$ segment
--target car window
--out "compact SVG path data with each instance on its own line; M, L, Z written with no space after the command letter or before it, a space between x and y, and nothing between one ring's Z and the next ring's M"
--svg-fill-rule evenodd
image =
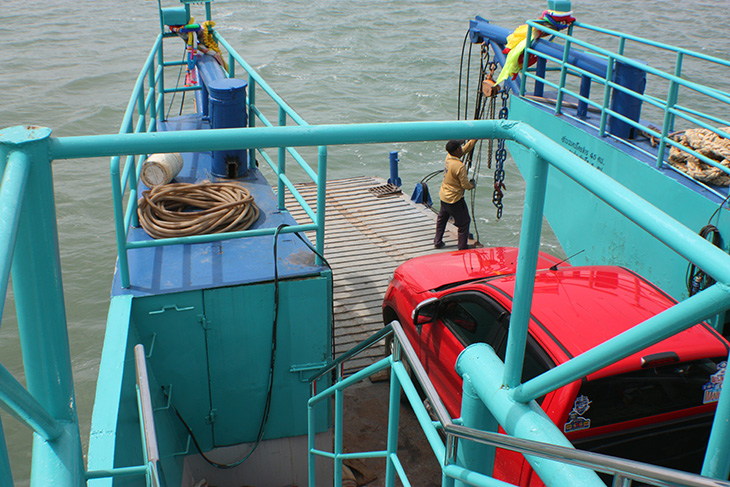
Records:
M531 336L528 336L526 346L522 372L521 382L523 383L554 367L554 363L549 358L546 353ZM499 336L499 342L495 348L498 356L504 363L506 352L508 330L504 326ZM544 396L536 401L541 404Z
M439 315L444 324L449 327L464 346L479 342L487 343L493 346L495 337L501 318L508 316L507 312L480 293L469 292L450 296L442 302L442 306L439 310Z
M504 362L509 322L509 314L505 309L482 293L468 292L450 296L443 301L439 316L444 323L457 337L465 347L473 343L481 342L486 343L493 347L500 359ZM547 355L532 337L528 337L522 376L522 382L529 380L555 366Z
M564 426L564 431L569 432L587 429L695 407L714 402L718 400L727 363L725 358L716 358L693 361L644 369L584 382L579 392L572 410Z

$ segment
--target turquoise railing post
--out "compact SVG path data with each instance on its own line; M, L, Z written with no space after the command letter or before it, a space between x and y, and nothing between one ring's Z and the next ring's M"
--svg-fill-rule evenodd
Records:
M343 461L342 457L343 449L343 412L344 394L342 388L335 389L335 414L334 437L334 470L333 475L334 481L334 485L338 486L342 485L342 475ZM338 364L336 371L336 383L342 382L343 377L343 368L342 364Z
M249 75L248 80L248 126L252 128L256 126L256 82L253 76ZM251 148L249 151L249 169L255 169L256 152L256 148ZM231 60L229 64L231 70L233 70L235 60L231 54Z
M607 109L610 103L611 86L610 84L613 77L613 69L614 59L609 56L607 64L607 69L604 82L604 94L601 111L599 131L599 136L603 138L606 134L606 128L608 117Z
M491 347L484 343L475 343L463 350L457 358L456 371L466 381L470 382L476 393L508 435L519 438L533 440L569 448L574 448L570 442L536 402L532 401L525 403L516 402L510 398L509 391L503 387L500 373L504 365ZM586 487L606 487L593 470L555 461L539 458L526 454L525 456L547 487L562 487L572 485Z
M392 456L397 455L399 417L401 390L401 384L393 365L390 372L389 406L388 419L386 449L387 453L385 479L385 487L395 487L396 470ZM395 363L399 363L401 359L400 345L394 335L394 344L393 359Z
M316 240L316 249L318 254L315 261L316 265L322 265L321 255L324 255L324 239L326 219L326 184L327 162L327 146L319 146L318 151L317 186L317 193L316 214L317 220L315 223L317 227Z
M56 440L47 440L35 432L33 439L33 462L31 476L31 486L82 486L85 476L74 394L61 274L49 143L50 129L38 127L14 127L3 131L0 143L14 145L16 150L24 152L31 163L18 228L16 245L12 266L12 277L21 347L28 391L61 427L64 431Z
M7 486L12 486L13 484L12 473L4 432L2 425L2 421L0 418L0 485Z
M160 42L157 51L157 63L159 71L158 90L158 104L161 109L157 111L158 115L158 120L165 120L164 105L165 107L165 92L164 73L165 69L164 56L164 42Z
M156 96L155 97L156 89L155 74L154 63L150 68L148 73L149 81L150 105L149 109L150 113L150 123L154 122L156 125L157 117L157 113L155 100ZM154 131L151 127L150 131Z
M524 176L526 184L524 207L520 239L513 307L513 311L510 320L504 370L504 385L511 389L520 384L531 308L533 287L539 249L548 173L548 163L540 157L532 150L531 157Z
M717 406L702 468L701 475L708 477L722 480L727 479L730 472L730 436L730 387L722 388ZM727 360L730 362L730 355Z
M126 242L127 236L127 230L125 226L125 222L123 206L123 193L120 170L120 156L113 156L111 159L111 167L110 171L113 200L114 221L115 225L118 254L118 265L122 289L130 287L129 269Z
M561 67L559 86L557 94L557 99L555 109L555 114L557 115L561 114L562 110L562 103L564 96L567 73L571 44L570 38L566 38L564 44L563 57Z
M137 212L137 196L138 180L137 176L138 172L136 161L136 156L127 157L127 164L131 165L129 172L129 182L128 180L130 198L127 204L132 206L132 209L130 221L131 226L135 227L139 227L139 220ZM143 163L143 162L142 160L139 165L140 171Z
M0 317L3 316L4 306L11 266L13 252L15 247L20 210L20 206L24 195L28 177L29 167L29 162L23 153L11 153L6 165L4 157L0 162L0 175L2 175L2 182L0 186Z
M678 97L679 85L675 78L670 81L666 105L664 108L664 117L662 127L662 132L660 144L658 150L656 165L660 169L663 165L664 157L666 150L666 138L671 131L673 131L675 117L672 111L677 103ZM683 52L678 52L674 75L678 79L681 75L681 68L683 56Z
M523 73L521 77L520 84L520 96L524 96L526 91L527 76L528 66L529 52L532 42L532 36L533 30L532 26L528 24L527 31L525 48L524 50L522 67Z
M464 380L462 390L461 418L463 426L483 431L497 433L499 425L494 417L478 396L469 380ZM496 446L460 439L456 455L456 464L465 468L491 477L493 473ZM466 485L458 480L454 485L461 486Z
M286 210L285 199L285 185L282 177L286 172L286 147L278 147L278 168L277 172L278 178L278 187L277 191L278 199L278 210ZM279 110L279 126L281 127L286 126L287 115L284 109L280 107Z

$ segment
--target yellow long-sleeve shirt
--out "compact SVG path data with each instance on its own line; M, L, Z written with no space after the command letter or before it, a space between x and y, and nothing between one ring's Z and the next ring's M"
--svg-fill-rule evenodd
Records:
M466 168L460 159L449 154L445 160L445 172L443 181L440 188L439 195L440 200L446 203L452 204L457 202L464 197L464 190L473 189L474 185L469 181ZM470 151L476 143L476 138L465 143L462 147L463 154Z

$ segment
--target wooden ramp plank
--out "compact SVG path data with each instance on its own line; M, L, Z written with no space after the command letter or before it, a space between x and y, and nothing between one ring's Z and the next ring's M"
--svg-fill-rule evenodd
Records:
M381 305L385 291L394 271L400 264L413 257L441 251L433 248L436 213L422 206L414 204L404 193L386 195L378 197L368 189L386 185L383 179L371 177L357 177L326 182L325 256L332 267L334 278L334 355L340 355L381 329L383 325ZM365 351L345 365L345 373L349 374L366 366L382 357L385 350L377 345ZM316 187L312 182L294 185L311 208L316 208ZM286 204L299 224L312 222L287 190ZM446 250L456 250L456 228L449 222L445 236ZM313 231L306 234L314 243L316 236Z

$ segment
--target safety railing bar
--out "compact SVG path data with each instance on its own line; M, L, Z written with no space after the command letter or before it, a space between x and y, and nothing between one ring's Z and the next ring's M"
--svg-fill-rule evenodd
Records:
M730 168L723 166L716 161L711 159L706 156L687 146L682 145L681 143L677 142L671 138L667 137L664 140L667 144L677 148L684 152L688 153L697 158L702 162L715 168L719 169L727 174L730 174ZM651 129L650 133L655 136L656 132ZM656 138L661 139L661 134Z
M143 345L138 344L134 347L136 382L139 392L140 409L142 414L141 421L144 433L143 439L145 447L147 464L156 464L160 459L153 409L149 385L149 380L147 372L145 351ZM157 480L158 485L160 480Z
M462 438L499 446L508 449L512 446L524 449L521 453L545 454L545 457L565 455L570 459L583 462L575 464L592 468L596 468L614 465L616 471L634 476L647 474L655 471L666 474L667 478L671 478L677 471L653 466L645 470L641 463L574 449L512 437L505 435L477 430L459 425L453 422L440 398L408 340L400 324L395 321L390 324L396 337L402 341L401 345L411 367L411 371L418 381L445 432ZM709 484L702 481L690 485L706 486L713 485L730 485L730 483L715 484L710 480ZM595 464L591 463L593 457L607 461ZM631 468L623 470L627 465ZM684 474L694 479L690 474Z
M302 196L295 186L293 182L284 174L280 174L279 178L289 190L291 194L300 205L307 215L313 222L317 222L317 217L316 212L312 209L308 203ZM318 208L318 211L323 211L323 209Z
M690 120L681 115L685 113L692 115L699 116L705 119L713 122L719 125L727 126L730 125L730 121L713 116L690 108L679 104L675 104L673 108L673 113L681 117L686 120ZM718 132L721 135L726 138L728 138L720 132L718 128L712 128L713 130ZM709 125L704 127L709 128Z
M664 165L663 167L674 172L678 175L700 186L705 190L713 194L719 198L719 200L724 200L727 196L719 192L715 189L683 172L670 165ZM629 140L618 137L608 133L604 134L616 142L624 145L643 154L649 158L656 159L656 154L652 154L644 148L633 143ZM563 113L563 116L568 117L577 123L585 125L599 131L599 126L592 123L586 120L581 119L569 113Z
M218 32L214 32L214 36L217 41L224 46L227 51L234 57L239 64L260 87L268 94L270 98L290 116L294 122L300 125L305 126L309 124L293 110L266 82L237 52Z
M195 85L197 86L187 86L172 88L167 88L161 91L166 94L173 93L186 92L202 90L201 86Z
M298 152L295 148L291 147L287 147L286 149L289 154L291 154L294 159L310 178L313 182L317 182L318 176L314 170L310 167L304 159Z
M162 44L162 35L159 34L140 72L136 81L121 124L121 128L119 133L124 133L128 131L126 127L131 127L132 118L136 110L138 94L144 89L144 83L149 71L154 64L156 55Z
M659 77L671 82L675 82L681 85L725 103L730 103L730 97L724 95L713 89L709 89L699 84L673 75L639 62L635 60L612 52L576 38L551 29L533 21L527 21L528 25L541 31L564 40L581 46L591 51L591 53L598 53L612 60L618 61Z
M48 441L53 441L61 435L63 430L58 421L54 418L50 414L27 389L14 378L4 365L0 364L0 406L25 425Z
M410 487L410 482L397 454L390 454L388 457L388 461L390 461L395 469L396 472L404 487Z
M0 215L4 215L0 220L0 319L3 315L5 300L7 292L14 251L24 195L30 169L30 162L27 155L21 152L12 152L8 157L2 173L2 182L0 186Z
M396 319L389 324L393 329L397 343L400 347L405 356L418 383L428 398L433 400L431 404L437 419L444 427L454 423L451 418L428 376L401 325Z
M128 242L126 246L127 250L180 244L191 244L208 243L240 238L273 235L278 231L276 227L251 230L192 236ZM305 225L293 225L282 228L278 233L298 233L317 230L316 224L307 224Z
M325 389L312 396L308 401L309 406L313 406L332 395L337 391L341 390L366 378L377 372L386 369L391 365L388 357L384 357L384 358L360 370ZM310 383L314 385L315 381Z
M307 379L310 383L316 381L333 370L339 365L354 357L366 349L393 333L393 328L392 323L385 326L380 330L365 340L362 341L346 352L336 358L331 360L325 365Z
M730 67L730 61L704 54L681 47L667 45L654 41L636 36L598 27L577 21L573 25L584 29L610 35L614 37L621 38L642 44L654 47L670 52L681 53L699 59Z
M318 183L317 174L312 170L296 151L292 148L287 148L294 157L297 162L301 161L300 166L304 168L308 175L312 178L312 182ZM278 169L277 165L265 149L261 148L257 150L259 153L270 168L278 177ZM297 200L308 215L313 221L316 221L316 213L306 201L301 196L297 197L295 196ZM298 195L299 193L295 186L285 175L281 175L284 183L291 192Z
M417 379L443 427L444 433L468 440L496 446L525 454L539 456L550 459L558 459L572 464L615 475L617 474L656 485L674 485L679 478L681 485L696 487L707 487L730 486L730 482L707 478L663 467L655 466L621 458L523 439L501 434L472 429L453 422L408 341L399 323L395 321L356 347L360 348L366 341L372 345L388 334L385 328L390 327L397 338L404 340L401 345L411 367L411 371ZM321 401L325 397L334 393L335 389L344 388L363 379L378 370L382 369L383 360L363 369L357 377L352 376L318 394L315 400L310 399L311 404ZM443 472L453 478L458 478L469 471L457 466L449 465L443 467ZM334 454L326 452L312 452L334 458ZM353 453L353 459L360 453ZM402 378L408 379L405 372ZM492 479L485 476L483 480ZM484 485L496 485L488 483Z
M301 167L315 183L317 180L317 175L300 155L293 147L287 147L286 150L291 154ZM251 108L256 117L263 122L264 126L269 127L277 126L270 122L266 116L255 106L252 105ZM277 170L272 161L267 161L274 171L276 172ZM263 153L263 150L259 151Z
M137 475L146 475L149 469L146 465L142 465L138 466L123 467L88 471L84 474L87 480L94 479L123 477Z

